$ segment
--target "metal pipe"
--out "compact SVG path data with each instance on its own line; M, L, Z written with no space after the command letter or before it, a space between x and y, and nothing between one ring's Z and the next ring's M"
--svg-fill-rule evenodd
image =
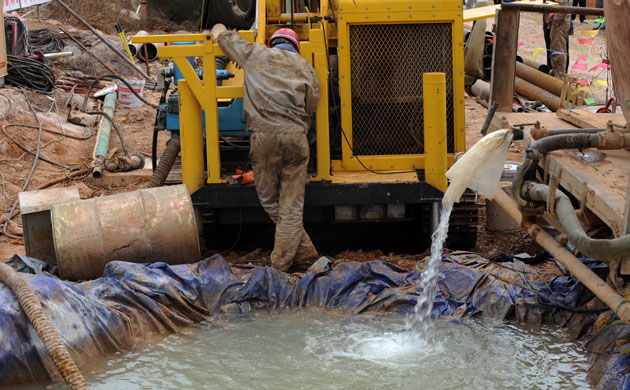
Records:
M86 21L82 18L73 10L66 4L61 0L54 0L84 25L98 38L109 48L129 65L137 72L150 82L155 83L155 81L143 71L132 62L131 62L127 56L118 50L99 32L95 29Z
M553 111L558 111L560 104L560 97L519 77L515 77L514 88L515 92L526 97L531 100L540 101Z
M41 56L43 56L43 58L50 59L58 58L67 57L73 56L74 53L71 51L62 51L64 52L49 53L45 53Z
M550 68L545 64L532 60L531 59L526 57L524 58L520 56L517 56L517 61L522 63L537 70L546 74L550 74Z
M563 14L582 15L587 15L604 16L604 9L598 8L577 7L556 5L534 4L529 4L521 2L514 2L510 3L502 3L501 8L503 10L518 10L522 12L533 12L544 13L546 12Z
M115 75L119 74L106 63L104 61L94 54L79 41L65 30L61 27L58 28L68 37L74 42L77 44L80 49L81 49L96 60L102 65L109 71L113 74Z
M157 60L158 56L158 47L164 45L164 43L157 42L153 43L146 43L142 45L142 50L137 54L143 61L147 61L151 62Z
M94 178L100 178L104 167L104 164L108 151L112 124L107 117L103 116L96 136L96 140L93 155L92 167L93 169L92 174ZM113 92L105 96L103 107L103 111L113 118L117 96L116 92Z
M611 287L607 284L592 271L538 225L523 219L523 216L512 199L502 191L498 190L494 196L494 200L518 223L525 228L528 233L559 262L567 268L571 274L581 281L584 285L617 314L623 322L630 325L630 301L626 301Z
M143 44L135 44L129 43L128 46L132 56L136 56L141 53ZM133 36L146 36L150 34L146 31L140 30Z
M563 86L563 82L559 79L539 71L531 67L517 61L516 64L515 75L523 79L556 95L561 96Z
M489 83L482 80L478 80L471 86L470 90L473 95L481 99L488 101L490 94L490 87Z
M588 236L584 231L575 213L575 211L568 196L561 191L557 190L554 197L556 197L554 207L559 222L562 227L567 238L573 243L580 252L586 256L609 262L630 252L630 235L626 235L618 238L610 239L594 239ZM546 202L550 194L550 190L547 185L530 182L525 184L522 189L521 195L525 198L534 201Z
M482 126L481 130L481 134L485 136L491 123L497 109L499 105L498 102L493 102L491 106L488 111L486 118Z
M153 262L158 259L169 264L191 263L200 260L200 250L192 201L185 185L176 185L140 190L101 197L55 204L51 208L51 218L54 243L60 277L64 279L75 280L93 279L101 276L108 262L116 260L137 263Z
M607 130L606 128L572 129L552 129L550 130L544 127L539 127L537 128L533 128L530 132L530 134L534 140L538 140L545 137L558 135L569 134L596 134L603 131Z
M268 15L266 20L271 23L291 23L292 19L294 23L305 23L308 21L309 13L282 13L276 16Z

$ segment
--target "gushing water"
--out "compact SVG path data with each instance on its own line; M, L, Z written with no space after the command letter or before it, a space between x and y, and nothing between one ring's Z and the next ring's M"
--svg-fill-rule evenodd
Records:
M443 247L448 234L449 220L454 203L459 200L467 187L491 199L498 186L508 148L513 138L513 134L509 130L505 129L487 135L470 149L445 175L450 179L450 184L444 195L442 203L442 211L437 230L432 234L431 257L422 274L420 281L422 291L415 308L415 313L407 318L406 327L412 338L421 340L429 346L432 342L432 324L431 313L434 300L438 290L438 279Z
M422 274L420 280L420 284L423 288L416 305L414 314L408 317L406 323L406 328L429 344L432 338L431 333L432 323L431 314L433 303L438 290L438 284L439 268L441 261L443 246L448 234L449 222L450 215L453 207L453 202L442 202L442 208L441 217L436 231L432 234L431 257Z

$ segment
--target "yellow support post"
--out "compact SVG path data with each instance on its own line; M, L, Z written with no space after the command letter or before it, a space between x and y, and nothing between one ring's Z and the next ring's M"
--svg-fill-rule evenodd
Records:
M325 53L314 53L314 64L320 80L320 98L316 112L316 127L317 145L316 149L317 159L317 177L310 179L313 181L326 180L330 181L332 179L331 174L329 131L328 98L328 61Z
M218 183L222 182L220 169L221 167L219 145L219 136L218 115L216 77L215 66L214 45L212 37L204 42L205 52L203 69L204 75L203 83L204 85L204 91L202 96L205 113L206 156L207 164L207 183Z
M205 185L204 168L203 141L201 109L200 105L185 79L183 79L178 82L179 93L180 131L181 154L182 176L182 182L187 185L190 193L194 193Z
M446 88L445 73L435 72L423 74L423 98L424 120L424 145L425 167L425 181L440 190L445 192L447 188L447 179L445 175L448 161L447 157L447 141L446 100Z

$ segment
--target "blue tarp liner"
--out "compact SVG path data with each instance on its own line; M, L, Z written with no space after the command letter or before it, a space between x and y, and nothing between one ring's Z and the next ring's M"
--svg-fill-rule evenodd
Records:
M269 267L232 265L217 255L197 263L171 266L165 263L143 264L112 262L108 264L101 279L79 283L60 280L50 276L23 274L28 283L41 299L43 306L78 364L83 367L93 358L112 352L131 350L137 342L154 334L167 334L189 325L223 315L246 314L253 309L269 309L282 310L302 308L338 309L349 313L378 312L412 313L421 288L418 283L422 272L404 270L382 261L340 263L332 269L326 261L321 259L302 277L279 272ZM445 255L440 269L439 290L433 309L434 316L468 317L477 314L487 317L538 323L559 314L553 302L575 307L586 292L581 283L571 276L555 276L548 280L527 280L528 275L535 274L533 266L514 259L510 262L492 263ZM0 385L46 381L59 377L49 356L11 291L5 285L0 285Z

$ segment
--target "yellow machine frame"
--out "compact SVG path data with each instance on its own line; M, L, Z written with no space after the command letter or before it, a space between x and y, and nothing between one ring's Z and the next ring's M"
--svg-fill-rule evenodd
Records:
M411 1L396 0L386 1L362 0L358 6L353 0L340 0L336 16L338 20L337 26L324 20L322 24L327 33L321 28L313 28L308 16L305 28L298 29L301 39L301 53L311 64L318 74L320 85L320 100L316 110L317 171L310 181L331 181L335 172L354 171L365 171L361 163L375 171L426 169L425 181L442 191L446 189L444 160L449 167L453 162L453 154L446 154L446 120L444 110L430 111L444 113L439 115L425 115L425 154L360 156L360 161L354 156L348 144L342 142L342 159L331 161L329 144L328 59L328 46L336 44L338 49L342 124L352 144L352 121L350 85L349 26L353 24L369 24L452 23L454 134L455 152L465 150L464 114L463 29L461 0ZM181 34L175 35L133 36L132 43L156 43L195 42L195 44L159 46L158 57L172 59L185 77L179 81L180 129L182 160L182 179L192 194L207 184L226 182L220 171L219 137L217 99L243 98L243 86L216 86L215 57L226 55L210 34ZM258 31L266 32L275 26L267 25L267 18L280 17L280 0L259 1ZM198 57L203 59L204 81L200 80L187 58ZM444 93L443 77L442 86L434 90L425 89L424 103L433 102L436 96ZM203 137L201 110L205 111L207 176L204 174ZM321 18L333 13L326 1L322 1ZM254 31L239 31L240 36L254 43ZM257 43L264 43L267 38L263 32L256 37Z
M454 134L455 151L465 151L464 112L464 71L462 2L458 0L420 1L399 0L387 1L365 1L339 0L338 42L340 92L342 104L341 110L342 122L350 144L352 144L352 109L350 104L343 104L351 101L350 87L351 83L350 58L349 51L350 47L349 26L353 24L394 24L429 23L452 23L453 76ZM402 155L359 156L360 163L353 155L349 145L345 141L342 145L342 158L341 165L332 165L337 170L357 171L364 170L360 162L372 170L404 170L425 168L425 154ZM449 165L453 164L453 154L449 154Z

